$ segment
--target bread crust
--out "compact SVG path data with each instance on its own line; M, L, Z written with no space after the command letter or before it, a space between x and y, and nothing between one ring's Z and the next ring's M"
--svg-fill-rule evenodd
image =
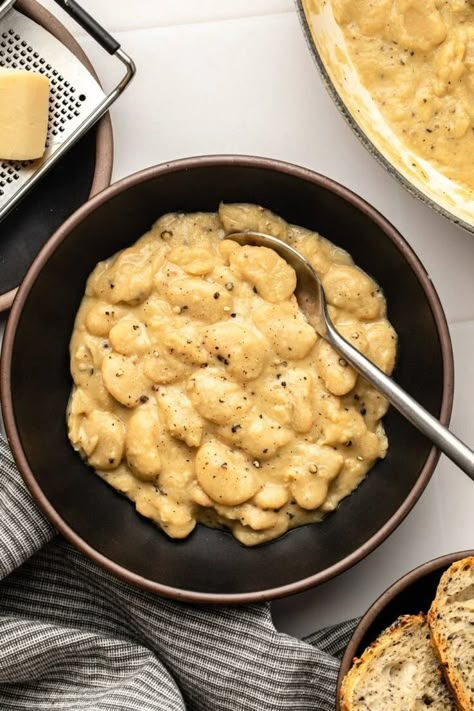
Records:
M390 646L394 641L402 635L405 627L411 624L419 624L420 619L424 620L424 615L421 614L416 616L410 616L406 615L399 618L378 636L376 640L369 645L364 651L360 657L354 657L352 665L342 682L339 699L341 711L352 711L354 691L366 672L369 664L378 654L380 650L384 647Z
M343 679L340 691L340 695L339 699L341 711L353 711L355 707L355 701L354 697L356 688L363 683L366 675L370 673L370 668L371 662L381 655L386 648L393 647L406 635L410 628L426 625L426 616L423 612L416 615L404 615L400 617L391 625L379 635L375 641L367 647L359 658L354 658L352 667Z
M474 576L474 557L470 556L455 562L444 572L440 579L435 597L428 613L428 621L432 644L436 654L441 663L445 679L455 699L458 708L462 711L472 711L466 682L455 663L453 656L453 649L446 633L445 622L445 609L449 598L455 594L455 587L457 582L462 580L463 576ZM474 611L471 620L474 624Z

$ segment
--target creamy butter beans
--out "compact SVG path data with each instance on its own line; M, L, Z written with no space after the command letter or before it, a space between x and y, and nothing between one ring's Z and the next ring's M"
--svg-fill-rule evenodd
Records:
M343 31L352 62L362 82L392 128L406 145L451 179L462 184L469 189L471 201L474 196L474 174L472 158L474 149L474 3L470 0L376 0L332 0L336 20Z
M293 269L272 250L262 247L243 247L225 238L230 231L251 229L277 236L293 245L308 258L323 280L331 315L340 332L388 374L393 369L397 336L386 318L385 300L375 282L354 265L350 256L314 232L290 225L265 209L253 205L221 204L218 213L170 214L161 217L137 243L96 266L87 283L86 292L78 312L70 344L71 370L74 383L68 409L69 438L73 446L107 483L134 501L137 511L157 523L171 538L187 537L198 521L213 527L227 527L244 545L253 545L279 536L290 528L319 520L357 487L377 458L386 456L387 442L381 422L387 407L385 400L353 371L314 331L299 309L294 294L296 279Z

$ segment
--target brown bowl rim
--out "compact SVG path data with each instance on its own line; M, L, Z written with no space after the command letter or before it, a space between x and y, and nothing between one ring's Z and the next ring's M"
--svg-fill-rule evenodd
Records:
M15 423L9 375L16 330L24 303L43 265L75 226L102 204L130 187L160 175L202 167L235 166L257 168L281 172L326 188L349 202L372 219L396 245L412 268L424 290L438 329L444 374L440 420L444 425L448 424L453 402L454 380L453 356L448 326L439 298L427 272L411 247L390 222L365 200L334 180L303 167L270 158L240 155L208 155L181 159L153 166L132 174L113 184L84 204L64 222L46 243L32 264L19 289L6 326L0 369L0 393L6 431L13 454L23 479L40 508L61 534L79 550L111 573L136 586L165 597L197 603L240 604L273 599L297 593L327 581L346 570L374 550L403 520L417 501L431 477L440 454L433 445L416 482L403 503L379 531L355 551L330 567L301 580L266 590L242 593L220 594L181 589L151 581L120 566L88 545L59 515L42 492L27 461Z
M355 630L347 646L342 659L337 681L336 711L340 711L340 704L339 697L342 680L350 668L359 646L367 631L388 604L409 586L435 571L445 569L458 560L474 555L474 550L469 549L440 556L421 564L404 575L388 587L365 612Z
M99 79L89 59L81 47L68 30L59 22L57 18L35 0L17 0L15 8L47 30L72 52L82 63L99 83ZM114 148L113 147L113 135L111 119L108 112L97 124L95 169L89 195L91 197L110 185L112 173ZM0 313L11 307L18 287L0 295Z

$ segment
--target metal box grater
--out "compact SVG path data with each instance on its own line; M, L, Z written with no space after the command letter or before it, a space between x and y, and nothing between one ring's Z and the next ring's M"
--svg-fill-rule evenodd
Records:
M125 88L135 73L134 63L122 49L116 40L73 0L54 0L65 10L107 51L118 58L126 66L126 73L112 91L106 95L100 86L83 65L64 45L41 26L14 9L15 0L8 0L0 5L0 67L14 68L37 72L48 76L50 84L49 117L46 150L43 158L35 161L0 161L0 221L25 194L108 109Z

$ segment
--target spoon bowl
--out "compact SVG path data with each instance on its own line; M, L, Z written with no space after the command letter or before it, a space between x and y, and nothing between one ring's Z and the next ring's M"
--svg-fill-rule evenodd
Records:
M393 380L341 336L335 327L329 315L324 289L319 277L308 260L291 246L279 239L270 235L254 231L244 231L227 234L226 239L231 239L241 245L262 246L273 249L295 270L297 281L295 295L301 309L319 336L323 338L361 375L369 382L409 421L416 427L467 474L474 481L474 452L445 427Z

